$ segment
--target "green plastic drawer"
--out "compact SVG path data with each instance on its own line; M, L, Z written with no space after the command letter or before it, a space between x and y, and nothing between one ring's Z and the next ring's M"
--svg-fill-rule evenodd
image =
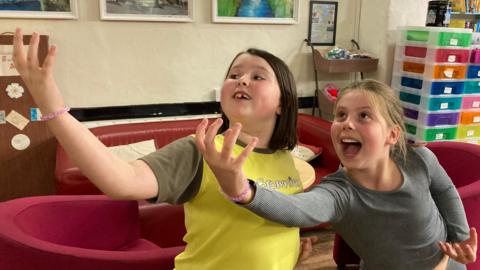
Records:
M471 45L472 35L471 33L467 33L445 32L440 32L439 35L436 46L437 45L442 46L453 46L468 47Z
M409 42L410 41L427 42L429 37L429 31L410 30L407 30L406 34L406 38Z

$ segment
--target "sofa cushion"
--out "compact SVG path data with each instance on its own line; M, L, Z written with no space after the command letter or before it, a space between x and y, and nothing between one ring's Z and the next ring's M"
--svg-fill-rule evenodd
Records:
M125 161L129 162L137 159L153 152L156 150L155 143L153 139L150 140L142 141L134 143L122 145L112 146L108 147L108 150L113 154Z
M322 147L306 144L299 142L292 151L291 150L293 156L308 162L319 156L322 152Z

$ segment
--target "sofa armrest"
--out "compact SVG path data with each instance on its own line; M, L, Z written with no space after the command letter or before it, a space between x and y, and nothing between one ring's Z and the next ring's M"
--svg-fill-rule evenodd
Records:
M150 241L163 248L181 246L187 244L183 241L183 237L186 233L186 229L184 223L184 211L182 205L172 205L165 203L150 204L148 203L141 203L139 209L140 229L141 237Z
M331 123L323 119L309 115L300 113L298 116L297 132L299 141L303 143L318 146L322 148L322 154L314 160L312 165L315 167L321 167L329 172L335 172L338 168L340 162L335 152L331 139L330 133Z

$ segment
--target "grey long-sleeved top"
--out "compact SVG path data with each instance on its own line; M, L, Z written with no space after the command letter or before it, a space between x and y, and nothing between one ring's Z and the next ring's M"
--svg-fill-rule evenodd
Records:
M334 228L362 259L363 269L393 269L431 269L439 263L443 255L437 244L440 241L459 242L469 238L469 229L461 200L455 187L433 153L425 147L408 150L406 163L395 158L403 176L403 183L396 191L382 192L367 189L350 180L342 168L326 178L309 192L292 195L285 195L257 185L255 197L252 202L243 206L263 217L290 226L310 226L325 222L331 222ZM451 260L447 269L465 269L465 266Z

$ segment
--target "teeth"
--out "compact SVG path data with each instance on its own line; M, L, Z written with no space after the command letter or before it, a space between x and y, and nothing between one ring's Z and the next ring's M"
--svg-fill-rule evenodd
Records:
M358 141L353 139L342 139L341 141L344 143L358 143Z
M234 97L238 99L248 99L250 98L246 95L242 93L236 93Z

